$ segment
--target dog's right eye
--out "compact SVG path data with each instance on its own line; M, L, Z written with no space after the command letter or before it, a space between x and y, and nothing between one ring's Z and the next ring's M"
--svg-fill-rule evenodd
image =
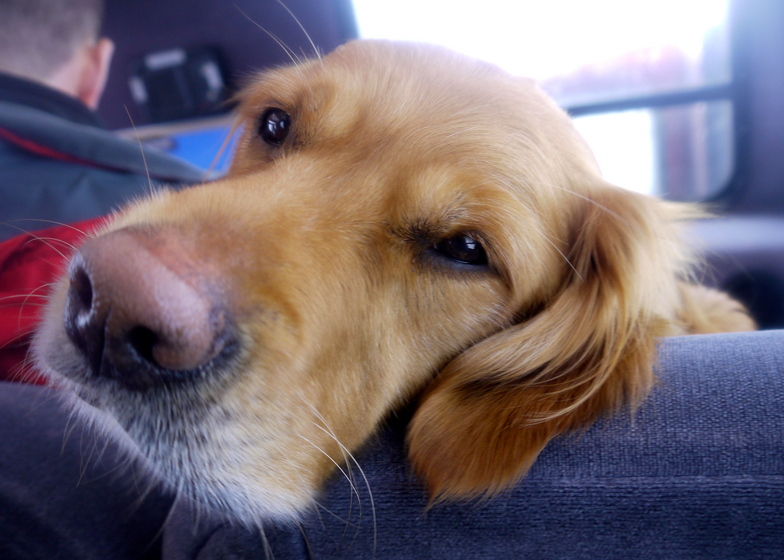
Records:
M473 265L488 265L487 255L480 242L473 237L464 234L460 234L440 241L434 244L433 249L441 255L459 263Z
M289 114L282 109L273 107L266 110L259 122L258 133L262 140L268 144L276 147L282 145L290 133L291 123L291 118Z

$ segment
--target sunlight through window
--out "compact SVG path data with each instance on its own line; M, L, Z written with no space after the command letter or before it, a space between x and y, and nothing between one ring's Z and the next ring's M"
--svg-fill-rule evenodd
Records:
M576 123L594 149L607 179L632 189L682 199L700 199L712 195L726 183L732 170L733 107L727 99L732 75L730 66L727 0L663 0L630 2L626 0L570 0L532 1L484 0L478 3L455 0L397 0L391 3L374 0L353 0L361 37L386 38L436 43L494 63L512 73L535 78L563 107L582 109ZM683 92L693 93L678 107L640 98ZM639 98L638 106L592 110L593 104ZM706 100L699 99L704 89Z

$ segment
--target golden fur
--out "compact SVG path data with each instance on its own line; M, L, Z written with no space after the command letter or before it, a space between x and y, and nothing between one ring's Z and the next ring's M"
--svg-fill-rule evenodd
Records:
M522 477L551 438L643 398L652 386L657 340L673 334L754 328L743 309L727 297L690 283L692 257L680 240L680 226L693 212L607 184L566 115L529 80L513 77L493 66L432 46L356 41L321 59L267 72L244 91L238 116L245 129L228 178L177 192L164 192L122 210L106 230L142 230L153 239L167 239L220 281L236 330L237 354L210 374L224 381L182 389L171 386L136 392L77 373L86 367L62 329L66 281L56 290L35 346L39 363L93 404L112 415L163 475L183 489L243 520L295 515L309 506L326 478L371 436L386 414L414 398L419 402L407 436L411 461L434 499L482 496L504 489ZM436 249L441 241L465 234L480 242L487 254L487 265L455 262ZM258 133L259 119L270 106L284 109L292 118L291 132L280 147L263 142ZM178 413L198 399L200 414Z

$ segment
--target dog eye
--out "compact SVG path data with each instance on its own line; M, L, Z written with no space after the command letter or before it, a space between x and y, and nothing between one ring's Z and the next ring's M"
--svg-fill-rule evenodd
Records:
M462 234L439 241L434 244L433 249L440 254L452 260L462 263L473 265L485 265L488 263L486 253L480 242L468 235Z
M291 119L290 115L280 108L268 108L260 119L259 124L258 133L262 140L268 144L275 146L280 146L286 139L289 134L291 125Z

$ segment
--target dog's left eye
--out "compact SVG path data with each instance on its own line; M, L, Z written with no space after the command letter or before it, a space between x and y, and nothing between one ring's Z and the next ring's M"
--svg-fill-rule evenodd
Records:
M486 265L488 262L486 253L480 242L468 235L463 234L441 240L433 245L433 249L438 253L450 259L461 263L473 265Z
M258 132L263 141L274 146L281 146L289 134L291 126L291 118L289 114L282 109L273 107L266 110L259 122Z

